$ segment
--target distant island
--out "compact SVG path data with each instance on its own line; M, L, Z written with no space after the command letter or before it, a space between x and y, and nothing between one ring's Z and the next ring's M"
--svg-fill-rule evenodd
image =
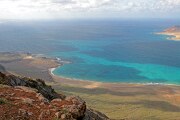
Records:
M173 26L173 27L166 29L162 32L158 33L159 34L168 35L173 36L168 39L173 40L180 41L180 26Z

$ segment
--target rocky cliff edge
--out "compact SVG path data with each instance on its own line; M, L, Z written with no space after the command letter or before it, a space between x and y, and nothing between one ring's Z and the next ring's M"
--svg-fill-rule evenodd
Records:
M91 109L87 109L86 102L81 99L80 97L72 96L66 97L65 95L57 93L51 87L51 86L46 85L44 81L40 79L35 80L28 78L11 75L0 72L0 119L3 120L109 120L109 118L105 115L97 111Z

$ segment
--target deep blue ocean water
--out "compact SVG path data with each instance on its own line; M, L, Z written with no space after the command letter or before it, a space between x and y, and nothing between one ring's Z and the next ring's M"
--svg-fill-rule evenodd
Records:
M65 61L69 61L70 63L57 68L53 73L60 76L77 79L98 81L103 82L115 82L138 83L155 83L176 84L180 84L180 41L175 41L167 40L168 36L155 34L156 32L160 32L169 27L180 24L179 20L110 20L72 21L57 21L15 22L8 22L0 23L0 51L7 51L11 52L18 51L28 52L42 54L52 57L58 57Z

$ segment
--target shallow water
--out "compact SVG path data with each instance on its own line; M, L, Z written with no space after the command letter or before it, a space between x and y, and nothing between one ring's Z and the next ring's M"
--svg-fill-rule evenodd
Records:
M176 84L180 84L180 42L167 40L167 36L153 34L171 26L179 24L178 21L158 20L160 21L131 21L125 20L127 21L63 21L35 22L31 23L23 22L15 22L5 23L0 25L0 36L1 51L20 51L38 53L42 53L54 57L58 57L63 60L70 61L70 64L66 64L56 69L53 73L60 76L78 79L90 80L108 82L117 82L140 83L157 83Z

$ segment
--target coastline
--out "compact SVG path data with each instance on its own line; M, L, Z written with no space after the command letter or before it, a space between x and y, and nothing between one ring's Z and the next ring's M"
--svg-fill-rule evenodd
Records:
M54 76L54 75L53 71L57 68L50 68L49 70L51 75Z
M165 35L170 37L167 37L167 41L168 40L180 41L180 35L175 33L169 33L165 32L161 32L159 33L155 33L159 35Z
M176 86L180 86L179 84L158 83L135 83L117 82L102 82L90 80L87 79L87 80L71 78L55 75L53 72L55 69L63 65L64 63L69 64L70 62L65 61L61 61L61 59L59 58L45 57L45 55L27 53L23 53L22 52L18 53L1 53L0 52L0 57L4 56L2 55L3 54L9 58L1 64L2 66L6 67L9 72L10 71L13 73L19 74L15 72L19 71L21 74L19 75L23 75L24 73L23 70L27 68L30 69L34 74L38 74L39 73L34 73L33 70L39 71L43 71L43 73L39 75L37 75L41 78L43 76L51 76L53 81L66 83L69 84L79 85L81 83L82 85L90 85L95 84L97 88L105 85L108 84L115 85L119 84L138 85L161 85ZM20 67L22 66L23 68L18 70L16 66ZM11 69L8 70L8 68L11 68L11 67L15 67L11 70ZM12 55L14 57L14 55L18 57L13 58L12 59ZM35 77L33 76L35 75L31 76L31 73L29 77ZM25 77L26 75L26 74L24 75ZM36 75L35 78L37 78ZM18 58L19 60L16 59ZM30 72L29 70L27 71ZM1 59L0 62L1 63ZM81 86L83 87L85 86Z
M60 76L54 74L53 71L57 68L50 68L49 71L49 73L52 77L55 82L59 83L60 82L61 83L75 86L87 88L97 88L101 86L98 86L104 84L101 82L99 82L87 80L74 79Z
M175 26L171 27L167 29L164 30L164 31L156 33L157 34L170 36L167 38L169 40L180 41L180 30L179 26Z
M152 85L150 86L154 85L152 86L175 86L179 87L180 86L179 84L175 84L161 83L134 83L118 82L102 82L90 80L86 80L80 79L71 78L60 76L54 74L53 72L57 67L55 68L50 68L49 71L50 71L49 73L56 82L60 82L60 81L64 83L68 83L68 85L70 81L70 83L74 83L76 86L76 82L79 86L79 83L84 83L89 85L85 86L84 85L80 87L89 88L91 87L86 87L88 86L92 86L90 85L94 86L92 88L96 88L106 86L108 84L113 86L114 85L131 85L129 86L133 85L131 86L135 85L146 86ZM58 66L59 67L62 65Z

